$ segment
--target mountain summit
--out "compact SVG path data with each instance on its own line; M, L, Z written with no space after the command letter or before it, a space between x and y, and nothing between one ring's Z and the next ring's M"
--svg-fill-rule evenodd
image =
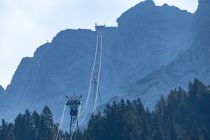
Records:
M4 93L4 89L0 84L0 95Z
M151 73L155 70L159 69L164 65L168 65L181 53L189 49L192 39L190 30L193 18L192 14L167 5L159 6L155 6L154 1L148 0L136 5L124 13L117 19L118 27L106 27L103 36L103 43L104 49L103 53L101 77L100 92L103 99L103 103L107 103L112 98L116 96L123 97L127 92L127 90L130 86ZM1 112L1 117L10 119L21 111L24 111L24 108L41 110L44 105L48 105L55 114L56 121L60 116L61 110L63 106L66 95L72 95L75 91L77 95L83 95L83 100L86 99L91 69L93 61L96 42L96 32L94 31L81 29L77 30L68 29L60 32L55 36L51 43L47 43L38 48L32 57L23 58L14 75L10 84L5 91L7 96L3 99L10 103L1 103L2 109L7 111ZM153 96L152 93L148 93L148 96ZM133 93L128 95L132 97ZM154 79L148 79L151 81Z
M128 94L127 97L133 96L137 96L142 98L147 107L153 108L155 102L159 99L161 94L167 96L171 89L176 88L180 86L187 88L188 82L194 80L192 79L197 78L210 85L210 38L209 40L210 32L210 5L208 0L199 0L199 6L194 16L192 24L192 37L193 41L189 49L182 53L173 61L169 65L164 66L148 75L144 78L131 86L129 90L133 95Z

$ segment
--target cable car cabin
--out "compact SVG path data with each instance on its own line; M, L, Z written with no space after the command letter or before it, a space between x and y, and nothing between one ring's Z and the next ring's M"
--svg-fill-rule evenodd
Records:
M105 29L105 25L99 25L95 24L95 30L98 31L103 31Z

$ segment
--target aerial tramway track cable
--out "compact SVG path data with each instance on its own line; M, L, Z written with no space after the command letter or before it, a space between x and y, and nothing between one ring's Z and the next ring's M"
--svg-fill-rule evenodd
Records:
M84 117L87 113L87 108L89 103L92 85L94 71L96 67L96 64L98 51L100 51L99 54L99 67L98 71L96 91L93 106L93 112L91 113L95 112L97 103L98 96L100 97L101 103L102 101L101 96L99 92L100 79L101 69L102 58L103 44L103 31L98 30L96 33L96 45L95 49L93 65L91 73L90 82L89 80L88 94L85 103L85 105L82 111L81 110L81 105L79 106L78 113L78 118L76 119L75 126L74 126L72 135L70 136L70 140L73 140L74 132L75 134L76 136L77 134L78 129L77 131L76 129L77 127L78 119L82 118L84 122L85 117ZM63 121L66 108L66 101L65 104L61 118L59 125L58 132L57 130L56 136L56 140L59 138L59 134ZM100 37L100 41L99 43L99 39ZM75 129L76 130L76 132L76 133L75 133ZM100 49L99 47L100 45Z
M89 101L91 90L93 77L94 71L96 64L97 55L98 51L99 36L99 32L97 30L96 44L95 52L94 57L94 61L93 65L90 79L89 83L88 94L86 100L85 105L81 113L80 115L79 113L79 116L83 116L84 113L86 113L86 111Z
M100 81L101 67L102 61L103 47L103 38L102 33L103 33L101 30L100 35L100 55L99 60L100 58L99 64L99 68L97 80L97 84L96 95L93 108L93 112L95 112L97 103L98 96L99 90Z
M60 130L63 123L65 111L66 109L66 102L65 102L62 114L61 118L57 132L55 136L55 140L57 140L59 136Z
M100 62L99 70L100 72L101 62L101 57L102 53L101 52L101 48L98 48L100 47L98 46L102 44L99 44L99 38L100 36L101 38L103 37L99 35L102 33L99 31L97 31L96 44L96 46L94 56L93 68L92 68L90 80L89 84L88 93L86 100L85 105L82 111L81 110L81 104L78 111L79 112L78 117L75 123L77 124L78 123L78 119L81 117L85 117L84 116L87 112L87 108L89 103L91 91L92 84L94 71L96 66L97 56L99 49L100 49L100 60L99 64ZM70 135L70 140L73 140L75 134L75 138L77 133L76 127L77 128L76 124L73 129L73 132L71 136ZM86 118L82 118L84 122L84 120ZM95 98L94 101L95 103ZM98 84L96 85L98 86ZM98 89L98 87L96 88ZM75 132L76 130L76 134ZM95 107L95 104L94 105Z
M92 84L92 80L94 79L92 79L94 72L96 64L95 64L96 62L98 50L99 52L100 50L99 55L99 67L97 75L98 75L97 78L96 92L93 100L93 109L91 113L94 113L96 109L96 107L98 96L100 96L100 100L102 101L99 91L100 78L101 70L102 61L103 47L103 33L102 31L98 31L97 34L97 39L96 48L97 46L96 50L97 50L95 54L96 58L95 56L96 59L94 61L93 73L90 75L92 75L91 78L91 86L89 88L89 92L88 97L89 97L90 97L91 90ZM83 110L83 113L79 114L79 119L82 115L84 117L79 121L83 122L85 119L85 115L87 114L87 110ZM88 106L89 100L89 98L88 99L87 97L86 104L86 106L84 108L88 109L87 108L87 104Z

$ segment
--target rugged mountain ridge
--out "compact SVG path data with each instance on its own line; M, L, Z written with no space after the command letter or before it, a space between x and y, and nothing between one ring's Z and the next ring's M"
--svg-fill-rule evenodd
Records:
M210 2L207 0L200 0L198 9L194 15L192 26L193 31L192 35L193 41L191 46L186 52L182 53L173 61L167 66L163 66L159 69L153 72L141 80L131 86L129 91L133 95L128 94L127 97L133 97L140 96L143 100L147 107L153 108L154 104L159 98L161 94L167 96L171 89L180 86L187 88L188 84L187 81L192 81L195 77L201 80L207 84L210 84L210 42L209 38L210 34Z
M162 65L166 65L176 58L178 54L187 50L191 42L191 34L189 34L190 27L193 15L177 8L166 5L160 7L155 5L153 1L148 0L138 4L127 11L117 20L119 27L105 27L103 43L104 49L103 55L102 74L100 90L105 103L111 98L115 96L123 96L130 84L144 77ZM26 108L33 109L42 109L44 105L49 105L55 114L56 119L58 118L63 106L66 94L70 95L74 93L86 96L93 58L96 41L96 31L78 29L80 30L72 30L68 29L60 32L54 38L51 43L47 43L38 48L33 57L27 57L22 60L15 73L10 84L5 91L7 95L3 100L7 102L1 102L2 110L7 110L1 113L1 117L10 119L18 113Z
M0 94L3 94L4 93L4 89L0 84Z

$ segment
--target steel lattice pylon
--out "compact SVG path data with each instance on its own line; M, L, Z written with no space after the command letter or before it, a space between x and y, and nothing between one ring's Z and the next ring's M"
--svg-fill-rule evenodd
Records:
M66 96L67 100L66 105L70 107L70 135L73 135L72 131L73 132L78 129L78 120L77 120L78 118L79 108L81 104L81 102L82 96L72 96L70 97Z

